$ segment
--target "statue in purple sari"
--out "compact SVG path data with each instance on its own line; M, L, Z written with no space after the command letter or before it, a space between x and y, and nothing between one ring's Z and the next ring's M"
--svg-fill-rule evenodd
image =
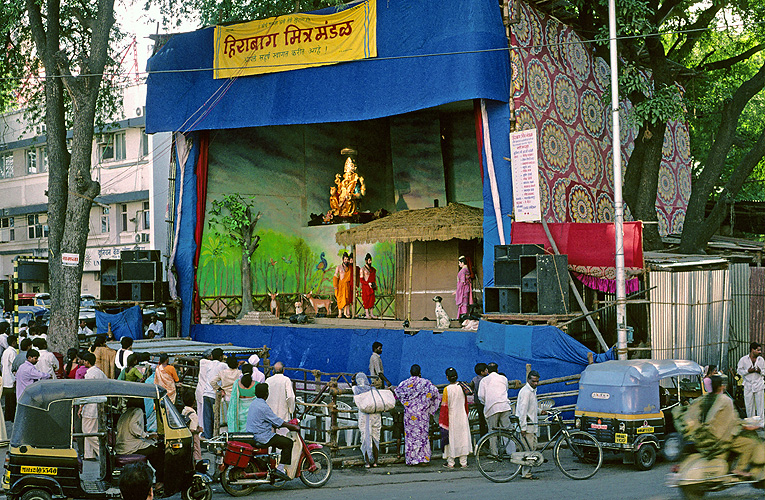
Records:
M433 383L426 379L420 377L420 366L415 364L410 369L411 377L401 382L395 390L395 394L405 407L404 418L405 444L405 459L407 465L414 465L429 462L431 453L429 434L430 417L439 409L441 397L438 390Z
M467 313L469 304L473 304L472 295L472 287L471 274L467 264L467 260L464 256L460 256L458 260L459 270L457 277L457 285L455 295L456 303L458 310L458 318Z

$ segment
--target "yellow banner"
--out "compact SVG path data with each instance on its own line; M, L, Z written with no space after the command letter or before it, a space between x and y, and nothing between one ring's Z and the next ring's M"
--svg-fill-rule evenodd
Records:
M214 78L218 79L286 71L368 58L377 57L376 42L376 0L368 0L349 9L331 15L293 14L228 26L215 27Z

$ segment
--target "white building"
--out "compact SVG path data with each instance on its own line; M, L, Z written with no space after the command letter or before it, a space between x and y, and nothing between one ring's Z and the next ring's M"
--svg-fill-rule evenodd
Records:
M126 88L123 98L123 118L116 123L117 127L95 135L92 159L92 177L101 183L101 192L91 209L88 242L84 262L82 292L100 296L100 259L118 259L123 249L159 249L165 263L168 237L166 219L171 134L145 135L145 84ZM28 128L21 110L0 115L0 279L6 280L13 275L13 259L18 256L48 257L47 197L45 193L48 187L48 164L45 141L45 126L40 124ZM47 283L23 285L23 292L47 291Z

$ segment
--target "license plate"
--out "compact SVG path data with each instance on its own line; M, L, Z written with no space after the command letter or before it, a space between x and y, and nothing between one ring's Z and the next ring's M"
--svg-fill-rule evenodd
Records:
M30 466L21 466L21 474L34 474L53 475L57 475L57 467L52 467Z
M615 433L615 443L621 443L626 444L627 442L627 434L623 433Z

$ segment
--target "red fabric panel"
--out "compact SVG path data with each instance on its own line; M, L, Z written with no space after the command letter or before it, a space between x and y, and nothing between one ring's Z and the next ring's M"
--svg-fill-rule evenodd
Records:
M195 230L195 235L196 251L194 259L194 270L198 269L204 225L206 204L208 165L209 137L209 131L202 131L199 133L200 141L200 150L198 160L196 166L197 190L197 201L196 210L197 218ZM201 322L201 300L199 294L198 283L195 275L194 284L193 311L194 324L198 324Z
M613 223L549 223L548 228L561 254L568 254L568 264L586 266L615 267L615 228ZM624 222L624 253L625 267L634 268L643 268L642 233L642 222ZM543 245L552 252L552 249L541 223L522 223L518 222L512 224L512 244L536 244Z
M483 143L482 116L480 103L480 99L474 99L474 109L475 125L478 156L479 165L482 184L483 185L484 176L483 159L483 154L484 148Z

